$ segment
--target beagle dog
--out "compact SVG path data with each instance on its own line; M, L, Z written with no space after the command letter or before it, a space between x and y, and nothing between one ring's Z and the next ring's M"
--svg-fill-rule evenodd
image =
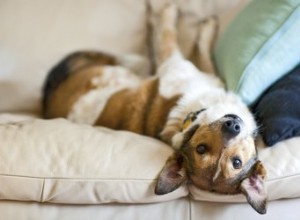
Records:
M155 193L159 195L171 192L187 181L201 189L223 194L236 194L241 193L245 195L249 204L259 213L266 213L266 201L267 197L264 182L266 172L262 164L258 159L255 143L256 125L253 117L247 107L235 94L225 91L224 86L217 76L205 72L210 72L213 66L210 57L211 46L216 32L216 19L210 19L201 23L198 45L200 63L204 64L204 72L200 71L188 60L183 57L178 46L176 25L178 14L176 5L168 3L157 16L153 16L153 41L155 56L158 67L154 76L143 79L134 73L136 69L140 70L143 66L139 59L133 56L123 57L92 51L77 52L66 57L51 70L45 82L43 102L43 113L45 118L64 117L75 122L126 130L160 139L169 144L176 149L174 154L168 159L158 178ZM134 62L140 65L134 66Z

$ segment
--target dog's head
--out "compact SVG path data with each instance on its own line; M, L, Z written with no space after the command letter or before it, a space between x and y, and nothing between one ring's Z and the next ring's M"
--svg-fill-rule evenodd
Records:
M243 193L253 208L260 213L266 213L266 194L264 186L265 170L262 164L257 158L256 146L254 141L256 128L255 123L251 115L246 112L239 112L229 113L223 110L219 111L213 108L189 113L183 122L182 131L173 136L173 146L180 148L176 153L169 158L159 177L155 190L156 194L166 194L178 188L182 183L188 179L197 187L201 189L224 194L232 194Z

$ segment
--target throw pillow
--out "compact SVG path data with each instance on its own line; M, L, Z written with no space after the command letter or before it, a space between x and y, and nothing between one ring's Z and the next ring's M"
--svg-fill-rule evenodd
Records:
M261 128L260 128L262 137L266 145L271 146L275 144L280 141L296 136L300 136L300 65L298 65L292 72L285 76L276 83L262 95L262 96L253 107L253 111Z
M300 39L299 35L300 25L300 0L254 0L242 10L219 38L214 52L217 71L224 80L229 90L233 91L240 95L243 100L246 104L251 104L271 85L277 80L295 67L300 61L299 50L300 52Z

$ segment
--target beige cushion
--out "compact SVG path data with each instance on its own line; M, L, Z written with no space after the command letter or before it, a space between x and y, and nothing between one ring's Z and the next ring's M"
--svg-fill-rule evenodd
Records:
M163 201L179 198L188 195L186 186L182 186L174 192L163 196L158 196L153 193L156 179L165 162L173 151L170 147L154 139L123 131L114 131L104 128L97 128L86 125L77 125L63 119L49 120L32 119L26 121L7 124L1 124L0 129L1 138L0 147L0 199L77 204L90 204L114 202L131 203L145 203Z
M196 200L220 202L245 202L244 195L236 195L232 196L215 194L200 190L191 185L181 187L173 193L162 196L154 196L154 188L157 176L168 157L174 152L170 147L154 139L123 131L113 131L105 128L74 124L63 119L49 120L33 119L33 115L0 114L0 163L0 199L78 204L90 204L114 202L131 203L144 203L170 200L185 196L190 192L191 196ZM298 145L300 138L295 138L279 143L271 148L259 148L259 155L267 170L267 178L266 182L269 200L300 197L300 149ZM5 125L10 120L14 122Z

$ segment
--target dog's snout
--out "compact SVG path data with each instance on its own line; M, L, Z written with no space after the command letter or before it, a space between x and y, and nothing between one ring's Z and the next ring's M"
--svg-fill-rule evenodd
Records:
M233 119L231 120L229 120L224 123L224 125L225 129L229 131L230 132L235 133L239 133L240 131L240 124L236 121L238 120Z
M225 137L225 138L230 139L236 136L240 133L241 129L241 125L239 120L236 118L231 118L223 123L222 128L223 133Z

